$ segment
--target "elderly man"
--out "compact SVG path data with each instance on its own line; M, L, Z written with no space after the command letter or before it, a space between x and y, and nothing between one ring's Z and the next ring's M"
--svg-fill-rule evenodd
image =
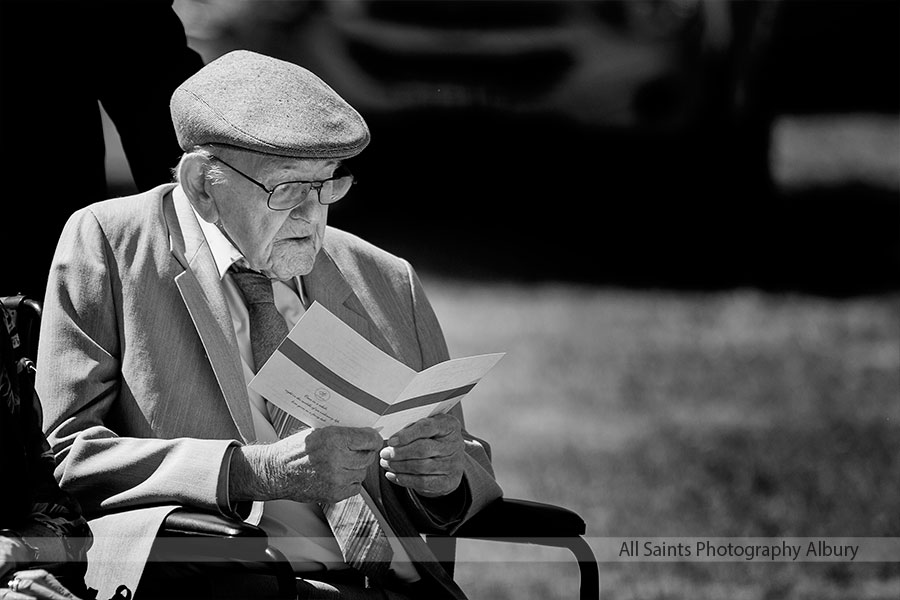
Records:
M451 532L501 492L492 475L487 445L463 431L461 412L422 419L384 443L373 429L336 427L309 430L245 386L310 303L316 300L380 348L417 370L449 358L442 332L414 271L406 262L326 224L329 205L345 196L354 180L342 161L363 151L370 134L361 116L314 74L298 66L247 51L234 51L212 62L182 84L172 96L171 113L183 154L176 170L178 184L166 184L144 194L92 205L72 215L60 240L51 270L40 340L38 389L47 404L45 425L59 465L57 471L62 487L76 495L91 520L96 540L89 561L88 583L105 594L117 584L136 585L162 519L177 503L256 519L291 561L306 592L379 597L397 592L409 597L459 598L464 596L431 555L418 533Z

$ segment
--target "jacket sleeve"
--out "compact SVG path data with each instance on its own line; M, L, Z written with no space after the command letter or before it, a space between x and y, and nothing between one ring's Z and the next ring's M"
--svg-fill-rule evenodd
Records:
M153 439L149 414L143 424L123 423L122 403L136 403L136 399L125 393L129 382L122 379L121 358L124 344L128 343L122 333L121 275L109 242L90 207L73 214L62 233L51 268L41 325L36 386L45 409L45 430L56 460L56 476L62 488L75 496L89 518L103 512L157 504L175 503L228 512L217 492L223 464L234 440ZM133 437L121 437L116 430L126 427Z
M424 533L438 532L451 534L466 521L492 501L502 496L502 490L496 481L491 462L491 450L487 442L470 434L466 429L461 402L450 411L463 424L463 435L467 454L464 475L460 488L449 497L452 501L451 507L442 501L439 506L433 501L422 497L407 489L397 496L408 502L408 508L418 528ZM422 369L449 359L449 354L442 330L418 277L413 268L407 263L416 332L422 357Z

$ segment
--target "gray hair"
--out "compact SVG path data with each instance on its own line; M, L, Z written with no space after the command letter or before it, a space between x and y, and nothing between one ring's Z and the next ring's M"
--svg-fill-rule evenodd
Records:
M208 160L214 157L213 153L208 146L202 146L198 145L183 153L176 166L172 169L174 182L180 183L180 172L182 164L189 155L199 154ZM214 185L224 182L226 177L225 172L219 164L213 163L206 172L206 178Z

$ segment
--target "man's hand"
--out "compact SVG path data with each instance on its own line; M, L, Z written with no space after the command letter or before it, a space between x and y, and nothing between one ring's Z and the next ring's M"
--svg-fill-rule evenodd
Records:
M31 554L27 547L18 539L4 536L0 536L0 579L7 573L16 569L18 565L26 562L30 559Z
M17 572L10 581L7 587L0 589L0 600L78 600L76 596L69 591L50 574L46 570L38 569Z
M374 429L341 427L334 426L317 429L306 429L272 444L244 446L235 450L231 467L230 497L231 501L287 499L303 502L336 502L359 493L368 467L376 458L376 454L383 446L382 438Z
M411 489L424 497L437 497L446 495L456 490L460 484L464 470L465 448L459 421L451 415L442 414L422 419L408 426L394 435L380 454L380 466L386 470L386 476L389 481Z

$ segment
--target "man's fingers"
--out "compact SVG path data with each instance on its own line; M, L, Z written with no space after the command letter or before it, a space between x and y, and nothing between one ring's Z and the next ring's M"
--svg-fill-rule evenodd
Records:
M443 414L421 419L409 425L397 433L388 440L388 446L401 446L406 445L418 439L433 438L446 436L460 429L459 421L451 415Z
M15 578L20 580L23 586L18 589L24 589L24 581L30 581L34 585L38 584L47 588L65 598L74 598L75 596L60 583L54 576L44 569L32 569L28 570L19 571L15 574Z
M452 455L453 449L437 442L431 439L421 439L399 447L388 446L379 453L380 458L388 460L409 460L435 458Z
M336 471L335 478L340 478L346 481L361 481L364 479L367 472L367 466L359 467L354 467L345 466L339 467L339 471Z
M380 458L388 460L408 460L434 458L448 457L464 451L465 447L464 442L461 437L446 436L438 439L420 439L403 446L386 446L379 454Z
M419 475L399 474L386 471L385 476L389 481L398 485L412 489L422 496L433 497L445 495L451 493L459 486L461 479L452 478L445 475Z
M376 459L377 453L371 449L367 451L346 451L342 453L327 454L323 455L326 461L337 467L347 469L365 469Z
M56 591L37 581L26 578L20 578L17 574L18 583L17 592L22 594L29 598L35 598L39 600L71 600L74 596L66 591L65 595Z
M367 452L380 450L383 445L383 441L379 433L371 428L344 428L347 436L346 445L350 450Z
M27 595L19 592L15 592L7 588L0 588L0 600L35 600L35 597L29 594Z
M451 456L432 459L398 460L388 461L384 459L380 459L380 465L385 469L398 474L427 475L447 475L452 473L455 469L455 461Z
M312 451L328 449L329 451L338 450L369 451L378 450L383 446L383 441L380 435L372 428L354 428L334 426L302 431L293 435L302 436L307 451Z
M45 579L52 576L46 570L42 569L29 569L16 572L13 578L18 579L38 580Z

